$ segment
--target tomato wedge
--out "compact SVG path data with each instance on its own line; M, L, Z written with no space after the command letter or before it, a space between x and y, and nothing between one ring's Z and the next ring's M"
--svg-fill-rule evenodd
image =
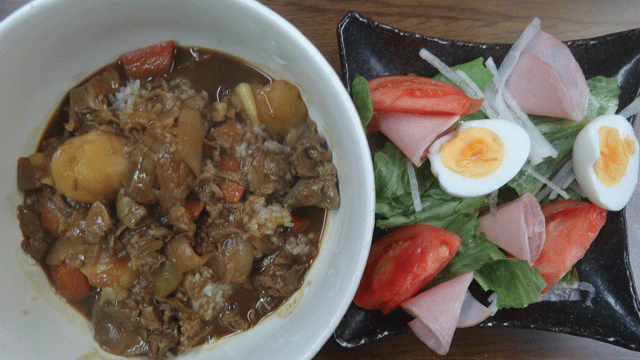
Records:
M576 262L582 258L606 221L606 215L607 211L591 203L575 200L564 200L555 202L542 206L542 211L545 216L546 228L546 238L544 246L539 257L534 264L533 268L539 268L543 279L547 282L547 287L541 292L544 293L554 285L573 267Z
M377 78L369 80L370 94L374 112L374 116L367 127L372 132L377 128L375 112L399 112L429 115L465 115L478 110L483 103L483 99L473 99L469 97L459 88L448 83L430 78L413 75L397 75Z
M447 265L457 252L461 244L459 236L451 232L430 225L417 224L405 226L385 236L373 245L367 262L361 282L354 299L355 304L366 309L380 309L385 314L397 308L401 303L414 295L430 281Z

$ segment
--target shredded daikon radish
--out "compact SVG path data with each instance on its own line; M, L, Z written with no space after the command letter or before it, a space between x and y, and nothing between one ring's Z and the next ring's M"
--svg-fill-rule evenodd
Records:
M628 118L634 115L637 115L640 111L640 97L638 97L633 101L618 114L622 116Z
M536 196L536 198L538 202L542 202L546 197L550 195L550 194L553 190L550 187L546 186L541 190L540 190Z
M592 95L590 91L589 94L589 100L597 109L600 105L599 102L597 100L593 94Z
M573 174L573 164L570 158L560 169L558 172L551 180L552 183L556 184L556 186L562 189L566 189L576 177ZM538 194L536 197L538 201L541 201L548 196L551 199L555 199L559 193L549 186L545 186Z
M584 193L577 182L578 181L574 181L567 187L569 188L579 194L580 194L581 197L586 197Z
M570 197L566 191L555 184L548 179L537 172L528 164L523 165L523 169L540 181L544 183L551 188L556 191L565 199L569 199Z
M497 292L493 292L487 299L490 303L488 307L488 308L491 312L491 316L495 315L498 310L497 305L497 296L498 298Z
M485 95L489 102L495 101L494 107L499 110L499 115L503 117L507 117L506 112L511 117L506 120L512 119L526 131L530 138L531 142L531 150L529 159L533 165L537 164L545 158L550 156L555 158L558 154L557 150L553 146L544 136L517 103L505 87L502 94L503 98L502 101L506 101L508 107L497 105L502 102L496 98L492 93L486 93ZM499 83L503 82L497 69L493 58L489 57L484 63L487 68L494 76L493 81Z
M498 99L502 98L502 94L506 81L515 67L521 53L528 43L537 33L541 29L540 20L539 18L535 18L525 29L520 36L514 43L506 55L498 70L501 79L499 83L493 82L488 85L487 90L496 94Z
M421 211L423 207L422 204L419 191L419 186L415 172L414 166L411 161L407 157L406 161L409 180L411 191L412 198L414 203L414 208L416 212Z
M423 47L419 52L419 56L421 57L446 77L451 80L454 84L465 92L469 96L473 98L483 98L483 93L471 79L469 79L467 75L462 72L457 72L443 62L436 56ZM460 74L461 73L470 81L466 81Z
M561 182L561 187L562 189L566 189L575 179L575 176L572 172L565 180L562 184ZM549 198L553 200L554 199L557 197L558 193L554 191L552 191L552 192L549 197Z
M615 114L616 110L617 110L617 106L613 105L612 105L606 110L605 115L610 115Z
M480 88L475 83L467 74L460 70L455 71L460 77L469 87L472 90L474 98L484 98L484 94ZM492 104L485 99L482 104L480 110L490 118L493 119L498 118L498 112L493 108Z
M497 223L496 222L497 211L498 195L498 191L497 189L490 193L489 206L490 204L490 218L493 224Z
M558 172L551 180L556 186L562 189L566 189L567 186L572 182L574 178L573 173L573 163L570 158L560 169ZM549 187L551 191L549 194L550 199L555 199L559 193L553 189ZM572 179L571 180L567 182L568 179Z

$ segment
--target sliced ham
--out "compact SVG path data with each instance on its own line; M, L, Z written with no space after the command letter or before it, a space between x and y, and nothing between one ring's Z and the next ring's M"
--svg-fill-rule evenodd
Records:
M531 266L538 257L544 245L545 237L545 219L540 206L536 198L528 192L519 198L511 202L499 206L494 213L490 212L479 217L481 224L479 230L485 233L489 241L516 257L528 261Z
M459 276L419 294L400 305L406 312L415 317L408 325L417 337L438 354L444 355L448 352L459 318L466 291L473 278L473 273L471 272Z
M427 156L427 151L432 142L441 134L444 133L456 123L460 117L459 115L424 115L404 113L386 113L378 115L378 122L379 130L391 141L418 167L424 162Z
M468 289L465 294L465 297L463 302L459 319L458 318L457 328L462 328L474 326L478 324L486 319L492 315L492 311L488 308L475 299Z
M527 43L506 83L506 87L512 96L526 113L571 119L581 121L586 113L590 92L583 72L567 46L549 34L543 31L538 31L534 37Z

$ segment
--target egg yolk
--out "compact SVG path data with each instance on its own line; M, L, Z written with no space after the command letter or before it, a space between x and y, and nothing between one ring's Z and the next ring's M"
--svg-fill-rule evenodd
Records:
M444 166L450 170L463 176L473 178L480 178L488 176L497 170L500 166L504 158L505 150L502 140L493 132L485 128L479 127L463 129L453 138L444 145L441 152L441 161Z
M636 150L633 139L628 136L624 139L621 138L617 129L610 126L603 126L598 129L600 144L600 157L593 165L594 171L601 183L610 187L615 186L622 178L625 173L630 155L634 155Z

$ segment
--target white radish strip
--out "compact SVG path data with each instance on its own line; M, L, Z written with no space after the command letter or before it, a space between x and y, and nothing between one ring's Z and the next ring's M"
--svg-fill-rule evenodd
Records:
M474 98L484 98L484 94L480 88L473 81L467 74L460 70L455 71L459 76L469 87L472 91ZM482 104L480 109L484 113L490 118L499 118L498 111L493 108L492 104L485 99Z
M530 160L534 165L542 161L542 159L550 156L555 158L558 154L557 150L554 147L544 136L512 97L505 87L503 94L503 98L511 109L515 114L514 118L519 125L523 127L528 134L532 143L530 156ZM495 64L495 63L491 57L485 61L485 65L489 71L491 71L497 81L502 81Z
M573 190L579 194L580 194L581 197L586 197L584 193L577 182L578 181L574 181L567 187Z
M606 110L605 115L611 115L615 114L616 110L617 110L617 106L613 105L612 105Z
M414 203L414 208L416 212L421 211L423 207L422 204L419 191L419 186L415 172L414 166L411 161L407 157L406 161L409 180L411 191L412 198Z
M488 308L491 312L492 317L498 311L497 304L497 296L498 298L497 292L493 292L488 298L489 304Z
M591 301L595 294L595 287L589 283L583 282L577 282L573 283L565 282L559 282L545 293L541 295L537 302L550 301L583 301L584 297L584 304L591 307ZM585 296L582 295L586 292Z
M575 179L575 177L572 172L571 174L569 174L565 181L562 183L561 184L561 188L566 189ZM557 192L553 191L550 195L550 197L549 198L553 200L554 199L558 196Z
M638 97L633 101L618 114L622 116L628 118L634 115L637 115L640 111L640 97Z
M498 70L501 80L495 90L498 98L501 98L502 91L509 76L515 67L520 55L520 54L529 42L541 28L540 19L535 17L534 19L525 29L520 36L514 43L506 55Z
M548 179L537 172L529 165L527 164L522 168L526 171L540 181L544 183L551 188L556 191L565 199L569 199L570 197L566 191L555 184Z
M491 220L494 224L496 221L497 208L498 196L498 190L494 190L496 191L491 192L489 201L490 207L490 214Z
M573 176L573 164L570 158L560 169L558 172L551 180L552 183L556 184L557 187L564 189L568 186L570 182L563 186L562 186L566 181L566 179ZM539 193L536 198L540 201L549 195L554 196L550 199L556 198L558 194L554 189L546 185Z
M436 56L425 48L422 48L419 52L419 56L422 58L435 68L446 77L451 80L454 84L462 89L469 95L469 92L463 88L467 87L465 82L458 76L454 70L443 62Z
M462 304L461 312L456 328L462 328L474 326L488 318L491 314L491 310L476 300L473 296L469 290L467 290L465 296L464 300Z
M461 75L443 62L435 55L423 47L419 52L419 56L421 57L461 89L469 96L473 98L483 98L483 93L471 79L466 80L461 77ZM462 72L467 79L469 77ZM473 83L473 86L469 85Z
M600 105L600 104L597 100L593 94L589 93L589 100L597 109Z
M541 190L539 191L536 197L536 198L538 202L542 202L546 197L550 195L553 190L550 187L546 186Z

